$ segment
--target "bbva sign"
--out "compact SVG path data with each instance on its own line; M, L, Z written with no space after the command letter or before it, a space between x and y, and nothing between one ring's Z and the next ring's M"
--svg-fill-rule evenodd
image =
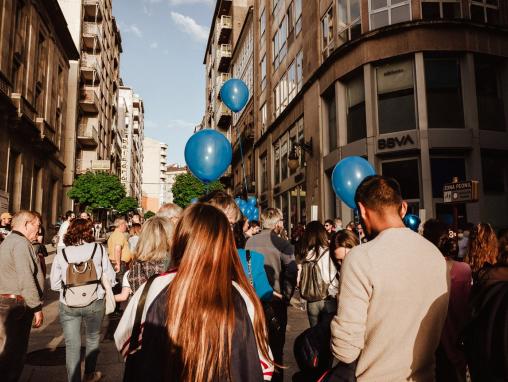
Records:
M415 143L413 139L410 134L400 137L386 138L382 138L378 139L378 150L393 149L398 147L402 147L408 145L414 145Z

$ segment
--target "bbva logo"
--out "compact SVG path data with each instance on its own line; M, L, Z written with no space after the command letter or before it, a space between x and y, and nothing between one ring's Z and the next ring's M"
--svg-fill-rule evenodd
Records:
M401 147L405 146L409 144L414 145L415 143L411 136L412 135L408 135L400 137L390 138L384 138L378 139L378 149L381 150L388 149L392 149L397 147Z

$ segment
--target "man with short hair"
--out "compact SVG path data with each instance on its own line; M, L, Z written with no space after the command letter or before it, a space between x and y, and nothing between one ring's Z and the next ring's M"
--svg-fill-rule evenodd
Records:
M0 338L0 343L4 343L4 348L0 355L0 380L5 381L17 381L22 373L32 322L35 328L40 327L43 322L42 303L44 279L38 260L31 243L37 238L41 222L35 213L28 211L20 211L12 218L12 233L0 244L0 320L4 327L4 338Z
M177 223L179 218L182 213L183 209L179 206L173 203L167 203L163 205L162 205L158 211L156 215L159 216L168 218L175 224Z
M122 277L127 268L127 263L129 263L131 259L131 253L129 247L128 241L125 234L128 229L127 221L123 218L116 218L114 224L115 229L108 239L108 249L109 257L114 267L115 272L119 273L118 277Z
M324 227L326 231L329 240L335 231L335 224L333 220L331 219L327 219L324 224Z
M340 294L338 298L338 311L331 324L333 354L338 360L348 364L357 360L356 374L358 381L435 381L435 363L434 354L438 345L447 313L449 294L449 282L446 262L437 248L421 236L405 227L402 220L408 205L403 201L399 185L394 179L381 176L372 176L366 178L358 187L355 199L365 233L370 241L352 249L343 262L341 269Z
M66 212L65 217L66 220L62 223L59 229L58 233L58 237L57 250L60 250L65 247L64 241L64 237L69 227L70 223L75 217L75 215L73 211L70 210Z
M88 212L84 211L80 213L80 218L83 219L87 220L91 220L90 214Z
M273 300L267 303L272 317L267 313L269 342L276 363L283 365L283 351L285 340L285 336L287 321L287 309L296 285L297 275L297 268L294 253L294 247L287 241L278 236L274 231L282 231L284 228L283 216L280 210L273 208L268 208L262 211L261 218L262 231L248 239L246 249L258 252L264 255L265 259L265 268L269 282L273 289ZM272 381L283 381L283 371L280 370L274 374Z

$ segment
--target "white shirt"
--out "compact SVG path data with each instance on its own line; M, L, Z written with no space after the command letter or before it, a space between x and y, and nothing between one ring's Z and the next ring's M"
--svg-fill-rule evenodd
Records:
M63 241L65 235L68 229L70 224L69 220L65 220L61 225L58 232L58 238L59 238L58 242L57 247L65 247L65 245Z
M329 295L333 297L337 295L338 291L339 281L337 275L337 269L330 256L329 248L320 247L319 254L320 258L317 263L320 270L324 283L329 284L328 291ZM312 261L316 259L314 250L310 250L306 256L306 261Z
M65 303L63 296L62 281L65 283L68 264L65 260L62 253L62 248L59 248L53 262L50 275L51 289L60 292L60 302ZM108 256L107 250L101 245L97 243L97 248L93 260L98 277L100 277L103 273L109 280L112 287L116 284L116 275ZM65 247L66 256L69 262L72 263L87 262L91 257L96 243L86 243L81 245ZM97 290L97 295L98 299L103 299L105 295L105 291L100 283Z

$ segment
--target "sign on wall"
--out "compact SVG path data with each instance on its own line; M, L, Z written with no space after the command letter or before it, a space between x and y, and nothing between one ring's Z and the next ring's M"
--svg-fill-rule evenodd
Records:
M480 182L471 180L469 181L462 181L445 184L443 187L443 197L444 203L461 203L474 202L478 201L479 197L478 187Z

